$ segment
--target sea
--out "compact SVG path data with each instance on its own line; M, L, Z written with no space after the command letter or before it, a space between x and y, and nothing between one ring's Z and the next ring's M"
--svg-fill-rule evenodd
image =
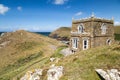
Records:
M33 32L39 34L46 36L50 36L48 35L52 32ZM3 33L5 32L0 32L0 35Z

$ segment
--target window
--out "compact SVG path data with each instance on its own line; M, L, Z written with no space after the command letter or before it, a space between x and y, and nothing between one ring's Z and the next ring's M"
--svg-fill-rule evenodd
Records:
M89 49L88 48L88 39L84 39L83 42L83 50Z
M78 38L73 38L72 41L72 47L76 49L78 48Z
M109 45L111 45L111 39L107 39L106 43Z
M101 27L101 34L106 34L106 30L107 28L105 23L103 23Z
M80 24L78 27L78 33L83 33L84 32L84 28L83 24Z

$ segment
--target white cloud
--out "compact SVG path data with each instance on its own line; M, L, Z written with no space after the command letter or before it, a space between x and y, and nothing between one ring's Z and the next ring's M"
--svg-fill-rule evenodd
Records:
M75 16L79 16L83 14L83 12L79 12L75 14Z
M120 22L117 21L113 24L116 25L120 25Z
M59 5L61 5L68 1L69 0L54 0L54 4Z
M0 4L0 14L4 15L7 11L8 12L9 9L11 9L7 7L2 4Z
M19 7L18 5L17 10L22 11L22 7L20 5Z

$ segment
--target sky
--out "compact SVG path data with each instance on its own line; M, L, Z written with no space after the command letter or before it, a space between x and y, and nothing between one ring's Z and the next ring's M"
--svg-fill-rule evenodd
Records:
M14 31L23 29L26 30L36 32L49 32L53 31L58 28L62 26L64 26L71 27L72 23L72 19L79 19L83 18L90 17L93 12L96 17L100 17L108 19L112 19L114 16L114 25L120 25L120 0L0 0L0 31Z

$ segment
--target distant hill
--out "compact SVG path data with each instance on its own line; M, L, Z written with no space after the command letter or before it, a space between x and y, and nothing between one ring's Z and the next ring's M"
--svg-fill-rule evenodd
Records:
M61 43L56 40L50 38L42 35L26 31L22 30L18 30L20 31L11 32L2 34L0 38L0 80L6 80L10 79L17 74L25 69L31 65L33 65L33 64L38 62L42 59L46 57L50 57L54 52L58 46L62 45ZM15 69L19 69L19 71L15 71Z
M58 40L64 40L68 41L70 38L70 34L71 28L69 27L61 27L51 33L49 36Z

